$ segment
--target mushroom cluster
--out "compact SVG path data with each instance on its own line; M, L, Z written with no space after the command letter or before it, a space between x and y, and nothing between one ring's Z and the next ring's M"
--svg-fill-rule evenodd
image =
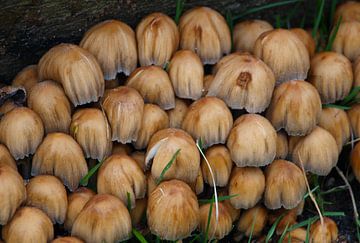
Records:
M194 231L208 239L223 239L235 228L237 240L242 240L246 237L262 239L266 225L277 223L276 234L287 242L304 242L308 236L311 242L331 242L337 238L338 230L334 220L326 218L312 224L309 237L304 227L291 228L301 213L308 189L308 179L312 175L327 176L337 164L340 152L353 136L355 140L360 137L360 104L352 104L347 112L333 104L347 99L353 88L360 90L360 4L351 2L338 6L334 22L343 17L331 51L315 52L315 39L304 29L274 29L270 23L262 20L248 20L238 23L231 32L224 17L218 12L208 7L193 8L182 14L178 24L164 13L153 13L144 17L135 29L118 20L109 20L99 23L88 30L79 44L58 44L44 54L37 65L32 65L20 71L11 86L24 88L27 96L22 104L2 102L0 129L0 210L1 238L6 242L118 242L136 237L140 232L149 232L162 240L178 241L190 237ZM356 143L351 154L351 165L356 178L360 182L360 143ZM64 232L59 236L54 224L60 225Z

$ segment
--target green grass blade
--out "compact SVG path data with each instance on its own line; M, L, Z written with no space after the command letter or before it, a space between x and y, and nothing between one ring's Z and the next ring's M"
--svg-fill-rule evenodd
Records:
M311 225L310 221L307 225L306 236L305 243L309 243L310 237L310 229Z
M277 28L281 28L282 26L281 16L279 14L275 16L275 20L276 22L275 27Z
M339 212L326 212L325 211L324 216L331 217L341 217L345 216L345 213L343 212L337 211Z
M204 150L203 145L202 139L200 137L197 141L197 143L199 147L201 150L202 152Z
M326 191L322 191L321 190L320 195L325 195L341 191L346 190L347 190L347 186L345 185L340 185L342 186L338 186L330 189Z
M324 8L325 4L325 0L320 0L320 4L315 21L314 26L312 31L312 35L314 39L315 38L319 28L321 20L323 16Z
M207 243L208 239L208 237L210 226L212 211L213 207L213 203L211 203L209 209L209 211L208 216L206 229L204 241L203 243Z
M336 108L344 110L349 110L352 108L348 106L347 106L332 104L325 104L324 103L323 108Z
M289 225L289 224L288 222L283 232L282 233L282 234L279 240L279 243L282 243L286 235Z
M148 243L144 236L140 233L142 232L140 232L134 228L132 228L132 232L133 234L140 243Z
M313 193L321 187L318 185L312 189L311 192L312 193ZM306 199L310 194L308 191L304 196L303 199Z
M104 160L101 161L92 168L90 170L80 181L80 185L83 186L87 186L90 179L96 172L102 164Z
M176 5L176 12L174 20L177 25L179 22L179 20L183 11L184 7L184 5L185 1L183 0L177 0Z
M332 0L331 5L329 19L329 29L331 29L331 27L333 20L336 9L337 4L337 0Z
M329 39L327 45L325 49L325 51L331 51L333 43L335 39L337 34L342 20L342 16L340 16L340 18L338 20L334 29L331 33L329 37Z
M258 208L253 219L253 221L251 227L251 231L249 236L248 243L251 243L252 238L255 224L258 212Z
M359 94L360 90L360 86L356 86L358 87L353 88L349 94L349 95L346 96L340 104L346 106L348 104Z
M219 202L231 199L231 198L239 196L239 194L236 194L232 195L222 196L218 197L218 202ZM212 199L199 199L198 202L202 204L213 203L215 203L215 200L213 195Z
M159 177L158 179L157 177L156 184L160 184L163 179L163 178L165 174L170 168L178 155L181 150L182 149L178 149L174 154L171 159L164 168L161 173Z
M266 235L265 243L268 243L270 241L276 230L276 228L280 221L285 215L285 213L283 213L283 214L279 216L273 224L268 232L267 237Z

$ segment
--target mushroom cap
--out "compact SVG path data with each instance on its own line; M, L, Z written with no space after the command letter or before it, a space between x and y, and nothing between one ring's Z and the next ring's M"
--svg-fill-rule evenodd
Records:
M219 12L207 7L195 7L185 12L181 17L179 22L180 40L180 45L181 49L188 49L193 51L198 54L204 64L214 64L221 58L223 54L228 54L231 50L231 37L230 30L223 16Z
M236 51L247 52L252 53L254 48L255 43L258 37L263 33L267 31L273 30L273 26L269 23L267 21L254 19L255 20L246 20L238 23L234 26L233 33L233 42L234 48Z
M17 165L14 159L10 153L10 152L5 145L1 144L0 145L0 167L1 165L5 165L9 166L15 170L17 170Z
M170 59L173 53L178 49L179 43L179 32L176 24L173 19L168 16L164 14L159 12L155 12L144 17L136 27L136 35L138 47L139 62L141 66L146 66L153 65L164 66Z
M101 110L94 108L84 108L76 111L72 117L70 128L70 133L83 149L86 158L96 159L100 161L107 157L112 152L111 130L105 114Z
M53 240L51 243L83 243L85 242L76 237L66 236L64 237L59 237Z
M109 242L117 242L126 240L131 237L131 219L128 210L122 202L118 198L108 194L99 194L92 197L86 204L75 220L71 232L71 236L79 237L88 243Z
M105 80L110 80L115 79L117 74L122 72L126 75L128 75L137 67L137 47L135 34L131 27L125 23L117 20L106 20L90 28L85 34L80 43L81 47L89 51L97 60L103 72Z
M54 237L54 230L53 225L49 217L42 211L34 207L22 207L16 211L14 216L8 224L3 227L2 232L3 239L7 242L21 243L22 242L50 242Z
M64 223L64 227L67 231L71 231L74 222L77 217L83 208L86 204L95 194L93 191L85 187L79 187L79 188L68 196L68 206L66 214L65 222Z
M247 237L248 237L252 234L253 237L259 236L266 225L267 220L268 216L268 213L266 208L260 205L258 205L254 207L247 210L242 213L240 219L238 223L237 229L241 232L244 232Z
M352 148L350 159L350 163L354 174L358 182L359 181L360 183L360 143L357 143L353 149Z
M205 155L209 163L213 173L215 181L215 185L222 187L227 186L230 176L233 164L230 154L229 150L223 145L215 145L206 150ZM202 159L201 166L203 176L206 183L213 187L214 186L211 174L208 165L204 159Z
M341 21L343 22L356 21L360 21L360 3L356 1L347 1L343 3L338 5L335 12L333 22L334 23L336 24L341 16Z
M76 106L92 102L96 102L103 94L105 85L104 78L100 67L95 58L91 53L76 45L70 44L60 44L50 49L47 53L45 53L41 58L38 65L39 79L41 80L53 80L61 83L67 96L68 96L71 102Z
M336 52L341 53L345 56L351 61L355 61L358 56L360 56L360 50L359 46L360 40L360 22L356 21L352 21L350 22L342 22L339 27L336 34L335 40L333 41L332 50ZM335 26L332 32L332 34L335 30Z
M143 217L146 212L147 204L147 198L145 197L141 199L137 199L135 204L136 204L135 208L131 209L130 213L132 224L134 226L135 226L139 224Z
M315 243L328 242L335 242L338 238L338 229L336 223L331 219L327 217L324 217L324 224L322 225L319 219L318 221L317 221L311 225L310 232L310 241Z
M64 186L60 180L54 176L46 175L40 175L32 178L26 186L26 192L27 196L26 201L26 205L36 207L40 209L45 212L54 224L56 223L63 224L65 219L68 205L67 195L66 190Z
M135 199L140 199L145 197L146 191L146 178L143 171L134 159L126 155L122 154L114 154L107 158L102 165L99 170L97 178L97 189L99 194L109 194L118 197L126 206L128 202L130 196L131 208L135 208Z
M214 75L210 74L204 76L203 93L202 95L203 97L207 95L209 89L213 80L214 80Z
M353 86L355 87L360 86L360 54L359 57L354 61L353 66L353 71L354 81ZM359 98L359 95L356 97Z
M288 155L289 148L288 141L288 137L286 133L282 130L281 130L277 132L276 147L276 154L275 158L278 159L286 159L286 158Z
M182 124L182 128L187 132L196 140L201 139L205 148L215 144L223 144L225 143L230 131L233 124L233 118L231 113L229 109L226 105L222 100L215 97L204 97L191 104L185 117Z
M273 70L277 84L292 80L304 80L307 76L310 65L309 53L302 41L293 33L289 30L283 29L277 29L265 32L259 36L255 43L254 49L253 51L256 56L261 59Z
M68 133L71 120L71 105L62 88L60 85L52 81L43 81L33 86L28 94L27 102L28 106L38 114L41 118L43 122L46 133L57 132L61 132Z
M349 118L352 130L355 139L360 137L360 104L354 104L356 105L352 105L350 110L347 111L348 118Z
M113 142L113 145L111 154L118 154L116 153L123 154L121 153L128 155L132 153L133 148L128 144L124 144L116 142Z
M169 127L174 128L181 128L183 120L188 110L188 104L187 100L183 100L181 99L175 98L175 107L172 109L166 111L168 115L169 119Z
M69 188L70 191L74 191L78 186L80 181L88 172L88 168L81 148L71 136L63 133L49 133L40 145L35 154L32 161L32 166L31 175L34 176L42 174L47 174L56 176L61 179L65 186Z
M311 66L308 81L313 84L318 91L320 95L323 104L333 103L337 101L342 100L348 95L352 87L353 83L353 79L352 66L350 61L346 57L339 53L333 52L322 52L316 54L311 60Z
M300 168L293 163L289 161L283 160L274 160L266 169L265 174L266 180L266 184L264 202L265 206L270 209L277 209L283 207L287 209L291 209L297 206L302 200L307 190L303 173Z
M163 110L173 109L175 106L175 96L172 84L168 75L163 69L158 66L146 66L137 68L129 77L126 82L126 85L135 89L141 94L146 103L153 103L159 105Z
M198 202L195 194L187 184L178 180L172 180L163 182L157 186L155 190L150 194L148 199L147 218L150 231L154 234L165 240L180 240L190 236L191 232L197 228L200 220L200 214Z
M144 171L146 170L145 159L145 152L143 151L134 151L130 156L136 161L140 168Z
M0 125L0 139L3 144L6 145L12 155L16 160L21 159L34 153L37 148L41 142L43 138L44 134L44 129L43 124L40 117L32 110L26 107L19 107L12 110L7 113L1 118Z
M135 143L134 142L134 147L137 149L145 149L147 146L153 134L154 134L158 131L169 127L169 119L167 113L158 106L157 105L149 104L145 104L144 106L144 110L141 127L139 131L138 137Z
M124 86L120 86L120 87L110 90L104 95L102 103L103 108L107 116L112 132L112 141L117 141L123 143L128 143L136 140L140 129L143 115L144 102L140 94L133 88Z
M12 85L17 86L23 86L25 89L27 93L29 93L32 87L38 83L39 82L38 73L38 66L36 65L29 65L22 69L15 77L12 82Z
M304 44L308 51L310 57L311 57L315 54L316 44L315 40L314 39L310 33L305 30L301 28L291 28L290 31L296 35L303 44Z
M240 167L235 167L232 172L229 185L229 195L238 195L229 199L232 206L236 209L248 209L254 207L261 199L263 195L265 188L265 178L264 174L260 168L248 167L238 168Z
M320 118L321 114L321 99L315 87L306 81L300 80L295 80L286 82L275 88L269 108L267 109L266 116L278 132L282 128L284 128L288 135L295 136L303 136L310 133L314 129Z
M246 114L241 116L236 120L227 140L227 146L230 152L232 159L238 167L253 166L257 167L266 165L272 162L276 155L276 143L277 135L275 130L267 119L257 114Z
M336 166L338 159L339 153L338 146L334 137L326 130L322 128L317 126L311 133L305 136L300 138L296 144L292 153L292 160L300 166L303 164L305 170L318 175L324 176L329 174L332 168Z
M180 50L175 53L170 61L168 69L169 76L175 91L176 96L180 98L196 100L202 96L204 73L204 68L202 63L198 55L190 50Z
M1 197L0 204L0 225L4 225L8 223L11 219L15 213L16 209L26 200L26 190L21 175L15 170L11 167L7 165L0 165L0 199Z
M212 212L211 213L209 226L208 226L208 222L210 210L210 206L211 207L209 203L204 205L200 206L200 221L199 225L200 231L204 234L207 232L209 237L209 240L213 239L217 239L219 240L223 238L231 232L232 228L232 218L228 209L223 203L224 202L219 202L218 205L219 213L218 217L218 221L216 223L216 209L214 205L212 208ZM207 231L207 227L209 227L208 231Z
M10 111L20 106L21 105L18 105L14 100L8 99L10 100L6 100L0 107L0 114L1 116Z
M147 148L145 164L149 169L151 165L151 173L155 180L159 179L161 174L176 152L180 150L170 167L163 176L163 180L178 179L188 183L192 183L196 181L200 167L200 154L193 139L184 131L179 129L168 128L159 131L153 135Z
M259 59L247 53L242 54L238 53L233 53L234 57L223 62L223 64L218 68L214 78L212 81L208 91L207 96L215 96L224 100L227 105L234 109L244 109L251 113L258 113L264 111L270 103L275 83L275 78L271 69L263 62Z

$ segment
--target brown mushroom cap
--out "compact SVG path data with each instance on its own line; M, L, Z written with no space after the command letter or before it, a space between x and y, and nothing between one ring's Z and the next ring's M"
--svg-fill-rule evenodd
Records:
M0 145L0 167L1 165L5 165L9 166L15 170L17 170L17 166L15 161L10 152L5 145L1 144Z
M359 57L354 61L353 65L353 69L354 83L353 82L354 87L356 87L360 86L360 54ZM358 95L357 97L359 97Z
M277 209L283 207L287 209L291 209L295 207L300 203L304 196L307 190L303 173L300 168L293 163L285 160L276 160L267 167L265 173L266 181L266 185L264 199L264 203L267 208L272 209Z
M351 61L355 61L358 56L360 56L360 50L359 46L360 40L360 22L356 21L352 21L350 22L342 22L339 27L336 34L335 40L333 41L332 50L336 52L341 53L345 56ZM334 27L331 33L335 32L335 25Z
M247 237L250 236L251 233L253 237L259 236L266 225L268 214L266 208L260 205L258 205L245 211L241 214L239 222L237 228L240 232L244 232Z
M2 143L6 145L12 155L16 160L21 159L34 153L37 148L41 142L44 135L44 131L43 124L40 117L32 110L28 108L24 107L18 107L5 114L1 119L0 124L0 139Z
M134 226L138 225L142 219L146 211L147 205L147 197L141 199L137 199L135 204L136 204L135 208L131 209L130 214L133 227Z
M179 41L179 32L176 24L173 19L168 16L160 12L156 12L151 14L144 17L136 27L136 35L138 47L139 62L141 66L146 66L153 65L164 66L170 59L173 53L178 49Z
M305 30L301 28L293 28L289 30L296 35L305 46L307 48L310 58L315 54L316 44L315 40L314 39L310 33Z
M181 49L188 49L193 51L198 54L204 64L214 64L221 58L223 54L228 54L231 50L231 37L229 28L223 16L213 9L206 7L197 7L189 10L182 15L179 22L180 40L180 45Z
M66 237L59 237L53 240L51 243L83 243L85 242L76 237L64 236Z
M104 76L106 80L110 80L115 79L117 74L122 72L128 75L137 67L137 48L135 34L131 27L123 22L116 20L107 20L95 25L88 30L81 41L80 46L92 53L99 63L103 71Z
M52 223L48 216L40 210L34 207L22 207L16 211L14 216L8 224L3 227L2 232L3 239L7 242L12 242L16 243L25 242L50 242L54 237L54 231Z
M12 85L17 86L23 86L26 90L27 93L29 93L31 88L39 82L38 73L37 68L38 70L38 66L36 65L29 65L21 70L15 77L12 82Z
M275 158L278 159L286 159L286 158L288 155L289 147L288 142L288 138L287 134L283 131L282 130L277 132L276 147L276 154Z
M336 223L331 219L327 217L324 217L324 224L322 225L320 221L321 220L316 221L315 223L311 225L310 232L310 241L315 243L328 242L335 242L338 238L338 229Z
M87 243L110 242L117 242L126 240L131 237L131 219L128 210L119 198L106 194L98 194L91 198L86 204L75 220L71 231L71 235L81 238Z
M180 99L176 98L175 101L175 107L172 109L166 111L168 115L169 119L169 127L174 128L181 128L183 120L188 110L188 102L185 100Z
M350 110L347 111L347 114L350 121L352 132L354 136L354 138L359 138L360 136L360 104L356 104L352 106Z
M165 240L180 240L189 236L193 230L195 230L199 223L200 215L198 202L195 194L187 184L178 180L171 180L163 182L150 194L148 199L147 218L150 231L154 234Z
M71 136L63 133L49 133L40 145L35 154L32 161L32 166L31 175L34 176L42 174L48 174L56 176L61 179L64 184L73 192L78 186L81 179L87 174L88 170L86 162L81 148Z
M360 21L360 3L357 1L347 1L343 3L338 5L335 12L333 22L335 24L339 21L340 15L341 17L341 21L343 22L356 21Z

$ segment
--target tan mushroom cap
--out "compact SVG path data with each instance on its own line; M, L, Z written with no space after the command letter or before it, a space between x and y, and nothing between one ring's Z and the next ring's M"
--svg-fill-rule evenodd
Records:
M188 101L176 98L175 99L175 107L172 109L166 111L168 115L169 119L169 127L174 128L181 128L183 120L188 110L188 105L189 107Z
M21 70L15 77L12 82L12 85L17 86L23 86L26 90L27 93L29 93L32 87L38 83L39 82L38 71L38 66L36 65L29 65Z
M248 237L249 237L251 233L253 237L259 236L266 225L267 220L268 216L268 213L266 208L260 205L258 205L245 211L241 214L238 224L237 229L241 232L242 232Z
M339 19L341 15L341 20L342 22L355 21L360 21L360 3L357 1L347 1L337 6L334 16L333 23L336 24L339 20Z
M353 21L349 22L342 22L339 27L334 41L333 40L332 50L336 52L340 53L347 57L350 61L355 61L358 56L360 56L360 50L359 46L360 40L360 22L358 21ZM334 27L331 33L335 32L335 27Z
M354 136L354 140L355 139L360 137L360 104L354 104L356 105L352 105L350 110L347 111L347 114L350 121L352 132Z
M278 159L286 159L286 158L288 155L289 147L288 142L288 138L287 133L281 130L277 132L276 147L276 154L275 158Z
M337 240L338 238L338 228L335 222L331 219L327 217L324 217L324 224L322 225L320 221L321 220L316 221L315 223L311 225L310 232L310 241L315 243L328 242L333 242Z
M0 145L0 167L1 165L5 165L9 166L15 170L17 170L17 166L15 161L10 152L5 145L1 144Z
M307 48L310 58L315 54L316 47L316 43L314 39L310 33L305 30L301 28L291 28L290 31L296 35L305 46Z
M67 236L63 237L59 237L53 240L51 243L83 243L85 242L80 239L76 237Z

